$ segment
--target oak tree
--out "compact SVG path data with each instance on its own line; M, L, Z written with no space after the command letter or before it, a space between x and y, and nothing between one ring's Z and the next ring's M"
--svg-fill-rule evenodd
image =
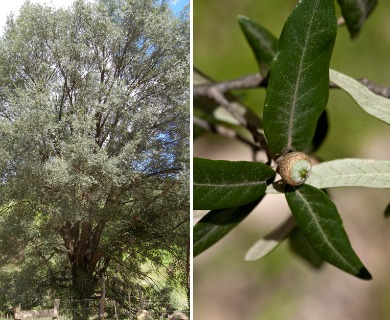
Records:
M49 292L71 292L73 299L80 300L92 297L104 274L130 282L142 277L141 264L147 259L159 263L164 262L158 252L171 252L174 261L186 261L185 243L189 237L188 222L189 196L188 170L189 144L189 24L188 10L176 17L165 3L153 0L77 1L68 9L57 9L44 5L25 3L18 16L10 16L0 43L0 201L2 210L0 229L0 260L4 268L0 277L17 286L24 282L24 290L34 294L23 298L19 292L17 298L26 300L25 307L36 304ZM7 296L5 302L17 297Z

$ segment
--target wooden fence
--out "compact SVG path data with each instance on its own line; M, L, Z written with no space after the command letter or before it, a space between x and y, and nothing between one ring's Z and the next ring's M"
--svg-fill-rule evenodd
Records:
M87 301L88 307L88 312L90 315L90 319L96 320L111 319L117 320L125 318L131 320L137 320L137 311L144 310L150 302L144 299L142 287L139 284L134 296L129 290L128 294L128 305L127 310L122 307L114 300L106 297L106 288L105 281L103 278L102 289L102 293L99 299L88 299L82 301ZM69 320L74 318L75 314L79 314L76 307L75 309L73 303L80 303L80 301L70 300L63 300L61 304L61 317L59 312L60 299L54 300L54 305L53 309L33 310L22 310L20 306L14 308L13 317L14 320L25 320L40 319L47 318L43 320ZM157 319L167 319L169 310L167 308L165 311L161 311ZM172 314L168 319L179 319L177 314ZM134 299L137 300L136 306L132 306L131 301L132 299L134 303ZM8 320L8 317L0 317L0 320ZM90 307L88 303L92 303Z
M59 315L59 309L60 301L61 300L58 299L54 300L54 309L34 310L26 311L22 311L20 305L19 307L15 307L14 314L14 319L17 320L22 320L34 318L34 319L41 318L47 318L49 317L53 319L58 319Z

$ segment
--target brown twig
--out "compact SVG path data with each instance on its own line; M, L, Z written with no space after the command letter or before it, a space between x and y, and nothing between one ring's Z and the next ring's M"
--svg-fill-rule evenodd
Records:
M382 86L377 85L365 78L358 79L358 81L364 85L370 90L376 94L386 98L390 98L390 87Z
M207 96L213 99L213 94L210 95L211 92L218 91L222 93L225 93L232 90L247 89L252 89L264 87L267 87L268 83L267 78L263 78L259 73L255 73L257 74L248 75L244 77L223 82L198 85L194 85L194 97ZM384 86L378 85L369 80L365 78L357 79L357 81L364 85L370 90L376 94L382 96L386 98L390 98L390 86ZM331 82L329 86L331 88L339 88L338 86Z
M269 164L272 159L272 154L263 134L258 131L258 128L248 122L246 118L242 115L234 108L229 100L225 96L226 93L233 90L242 89L248 89L262 87L266 87L267 85L268 79L260 75L260 72L255 74L249 75L240 78L218 83L211 82L207 84L198 85L194 86L193 94L194 98L205 96L213 100L223 107L237 120L239 124L246 128L252 135L255 142L266 152ZM254 153L257 152L253 148Z
M201 96L208 96L208 95L212 89L216 90L222 93L225 93L229 91L240 89L250 89L259 87L266 86L267 79L261 76L260 73L255 73L257 74L248 75L241 78L230 80L225 82L205 84L199 85L194 86L194 97Z
M222 125L213 125L207 121L203 119L194 116L193 120L193 124L209 132L212 132L222 136L224 136L229 138L236 139L242 142L247 145L255 152L260 150L260 147L256 144L248 140L240 135L234 130L229 128Z
M248 127L248 123L244 116L239 113L231 104L229 100L225 97L223 93L219 91L217 87L210 87L208 91L208 97L211 98L226 109L238 122L238 123L244 127Z
M225 96L225 94L233 90L246 89L253 89L263 87L267 87L268 83L268 78L260 75L260 73L255 74L249 75L240 78L217 83L213 83L210 79L210 83L198 85L194 85L193 96L194 98L207 97L213 100L223 107L237 120L239 124L246 128L252 135L255 142L266 152L268 158L268 162L270 164L273 156L263 134L259 132L257 128L249 123L232 105L230 101ZM390 87L380 86L375 84L367 79L359 79L358 81L364 85L370 90L375 93L386 98L390 98ZM199 125L208 131L212 131L218 134L231 137L232 132L228 132L221 128L213 127L208 123L204 123ZM245 141L241 140L243 138L236 135L235 138L239 139L245 143L251 146L254 153L258 151L254 149L256 145L246 140ZM334 83L330 83L330 88L339 88ZM199 123L200 119L197 120L193 119Z
M358 82L362 84L366 87L371 91L376 94L385 98L390 98L390 87L377 85L365 78L360 78L362 79L357 79ZM335 89L340 89L340 87L336 84L332 82L331 81L329 87Z

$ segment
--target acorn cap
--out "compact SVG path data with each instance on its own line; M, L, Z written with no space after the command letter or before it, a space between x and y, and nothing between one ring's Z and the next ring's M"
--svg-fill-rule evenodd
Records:
M305 153L299 152L292 152L285 155L279 162L278 171L282 178L284 182L292 186L298 186L304 183L308 177L310 173L311 169L311 163L309 157Z

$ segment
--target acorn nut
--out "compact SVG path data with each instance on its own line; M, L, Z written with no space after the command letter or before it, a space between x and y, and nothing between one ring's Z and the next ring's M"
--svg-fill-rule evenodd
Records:
M278 170L284 182L292 186L297 186L301 185L305 182L309 175L311 170L311 163L309 157L305 153L299 152L292 152L287 154L281 159L279 163Z

